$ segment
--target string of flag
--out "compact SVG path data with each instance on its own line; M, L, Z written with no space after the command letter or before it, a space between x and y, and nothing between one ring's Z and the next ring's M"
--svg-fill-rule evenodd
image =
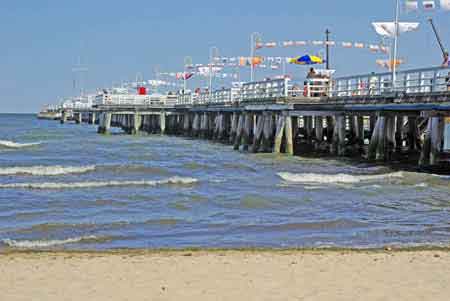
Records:
M439 8L446 11L450 11L450 0L441 0L437 1L433 0L424 0L420 1L416 0L405 0L405 6L406 10L410 12L413 11L418 11L422 9L425 11L432 11L438 8L437 2L439 2Z
M375 53L382 52L387 53L389 48L384 45L380 44L368 43L361 42L339 41L332 41L314 40L310 41L306 40L296 40L298 41L288 40L290 41L274 42L257 42L255 46L256 49L271 48L281 48L304 47L310 46L321 47L325 46L336 47L362 49L367 49Z

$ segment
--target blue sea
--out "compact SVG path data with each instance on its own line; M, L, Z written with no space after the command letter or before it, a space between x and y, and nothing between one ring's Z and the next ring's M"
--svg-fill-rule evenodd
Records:
M256 247L283 248L306 247L337 247L370 248L389 245L402 246L448 246L450 242L450 177L393 170L387 167L369 165L333 158L319 159L270 154L251 154L234 151L232 147L208 141L156 135L130 136L117 131L108 136L97 135L96 126L68 124L62 125L55 121L38 121L34 115L0 115L0 249L55 249L98 250L128 248L142 249L199 247L212 248L233 248Z

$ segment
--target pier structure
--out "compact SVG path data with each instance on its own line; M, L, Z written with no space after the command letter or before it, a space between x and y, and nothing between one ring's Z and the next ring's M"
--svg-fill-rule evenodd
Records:
M307 82L303 90L295 89L288 79L277 79L243 84L240 88L224 89L208 93L178 95L175 101L153 101L149 103L112 103L96 106L89 110L74 110L75 121L97 123L99 133L106 134L113 128L120 128L128 134L157 134L176 135L211 140L231 145L237 150L252 152L270 152L297 155L307 153L359 158L371 161L407 160L423 167L449 168L450 164L450 85L448 81L449 68L429 68L403 71L397 74L395 89L392 89L392 73L371 74L322 80L320 84Z

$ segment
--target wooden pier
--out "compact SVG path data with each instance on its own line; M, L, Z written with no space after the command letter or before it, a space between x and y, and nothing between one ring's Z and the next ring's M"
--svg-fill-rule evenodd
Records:
M166 105L151 104L147 105L99 105L89 110L73 110L74 120L78 123L84 122L98 124L98 133L108 134L112 128L120 128L128 134L158 134L182 136L215 141L230 145L235 149L254 153L261 152L285 153L290 155L313 154L317 155L359 158L370 161L388 162L396 160L404 160L424 168L438 169L450 171L450 92L445 84L439 84L434 73L433 83L425 85L420 78L420 86L410 85L399 91L381 91L384 87L380 74L377 80L378 90L371 87L354 89L349 82L356 78L344 78L347 83L346 90L335 89L320 97L308 97L295 95L287 90L287 85L267 81L254 84L254 91L246 90L249 96L234 100L228 97L221 99L210 94L208 99L199 101L185 95L180 96L176 104ZM280 91L267 91L276 86ZM334 83L340 85L339 78ZM367 78L368 83L373 79Z

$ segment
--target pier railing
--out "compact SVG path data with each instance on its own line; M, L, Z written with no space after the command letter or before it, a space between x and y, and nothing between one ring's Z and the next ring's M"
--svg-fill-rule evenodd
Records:
M225 104L249 101L263 101L280 98L284 98L289 96L289 79L276 79L270 80L243 84L241 88L237 88L223 89L211 92L183 94L178 96L177 105L186 105L197 104L201 105L208 104Z
M176 95L138 95L116 94L106 94L100 95L96 98L96 105L115 105L119 106L124 105L148 106L155 105L165 105L172 106L176 104L178 100Z
M398 92L408 94L439 92L448 91L449 84L447 80L450 74L450 68L438 67L428 68L400 71L396 74L395 89L393 86L392 73L374 73L355 76L343 77L334 79L334 84L330 95L334 97L376 96L379 96L388 93Z
M282 98L288 97L289 85L289 79L285 78L277 79L264 81L260 82L248 83L243 84L241 91L241 101L263 101L271 99Z

